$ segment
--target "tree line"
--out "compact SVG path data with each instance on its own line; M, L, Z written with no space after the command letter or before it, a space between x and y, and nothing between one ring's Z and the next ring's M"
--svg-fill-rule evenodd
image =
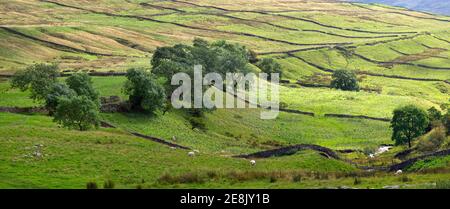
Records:
M180 72L185 73L193 77L194 65L202 65L205 73L214 72L224 76L228 73L247 73L252 71L251 64L255 65L264 73L282 73L281 65L271 58L259 59L254 52L239 44L222 41L210 42L196 37L191 45L179 44L171 46L157 48L150 62L152 68L133 68L128 70L126 75L127 79L123 87L123 91L128 97L128 103L131 111L150 113L157 111L167 112L171 107L168 96L174 89L170 82L173 75ZM34 64L21 71L16 72L11 81L11 86L24 91L29 90L31 99L43 103L55 121L65 127L82 131L88 130L99 126L99 112L100 104L98 91L94 88L90 76L85 73L75 73L62 82L58 81L59 71L58 66L54 64ZM450 128L450 118L449 113L443 114L433 107L426 111L413 105L408 105L394 110L391 125L393 131L392 138L397 145L408 144L411 148L411 142L416 138L424 134L433 127L442 126L446 128L448 136ZM359 91L359 85L355 73L347 70L338 70L333 73L331 84L333 88L349 91ZM185 111L193 117L189 120L194 127L204 128L201 119L204 109L196 109L192 108Z

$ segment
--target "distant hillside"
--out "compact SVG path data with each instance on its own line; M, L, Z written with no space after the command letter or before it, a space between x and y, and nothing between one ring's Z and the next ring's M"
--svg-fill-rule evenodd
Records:
M395 6L399 6L411 9L413 10L430 12L434 13L439 14L450 16L450 1L448 0L353 0L355 1L367 3L378 3Z

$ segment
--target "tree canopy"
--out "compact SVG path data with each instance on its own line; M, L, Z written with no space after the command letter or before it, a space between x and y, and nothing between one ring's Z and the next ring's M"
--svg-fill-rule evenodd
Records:
M84 73L75 73L68 78L66 79L66 83L69 88L73 90L80 96L86 96L92 100L93 102L97 102L98 103L99 98L99 94L95 89L93 86L93 83L90 76L88 74Z
M331 86L334 88L343 90L348 91L359 91L359 86L357 78L354 72L346 70L337 70L333 73L332 77Z
M57 83L57 78L59 74L58 70L58 66L54 64L46 64L43 63L39 64L35 64L28 67L24 70L16 72L14 76L12 77L11 82L11 88L18 88L22 91L30 90L31 93L30 98L40 101L45 100L47 96L53 85L53 84Z
M97 104L88 97L83 95L84 96L75 96L69 97L65 96L59 97L58 103L54 117L54 121L59 123L65 127L73 129L77 129L81 131L89 130L90 128L99 126L99 112Z
M393 113L393 117L391 123L391 127L393 130L392 138L396 143L397 145L404 144L408 143L409 147L411 147L411 141L416 138L424 134L429 124L429 120L426 111L413 105L409 105L395 109Z
M129 96L129 100L134 110L143 110L149 112L153 112L156 110L164 107L166 99L166 95L162 86L152 75L152 74L142 69L129 69L126 76L128 80L126 82L124 86L124 92Z
M281 65L271 58L264 58L262 59L256 63L256 66L260 68L262 71L263 72L268 74L268 78L270 81L271 77L271 73L279 73L281 78L281 73L282 73L281 69Z
M50 115L53 115L57 108L59 99L63 96L70 97L76 96L76 92L68 87L66 84L60 83L57 83L53 84L49 91L46 98L45 105L46 107L49 111Z
M66 79L66 84L58 82L57 78L59 74L57 65L49 64L34 64L21 71L17 72L12 78L11 83L11 88L18 88L22 91L30 90L32 99L40 101L45 100L45 105L50 114L54 116L54 120L65 127L78 129L81 131L87 130L93 126L98 127L99 99L99 94L94 88L91 79L89 75L82 73L77 73Z
M157 49L152 58L151 63L153 68L152 73L158 77L164 78L162 82L168 96L171 94L175 88L175 87L169 84L173 76L178 73L186 73L192 78L194 74L194 65L202 65L202 71L204 75L212 72L217 73L225 79L226 73L246 73L250 71L249 60L252 54L245 48L247 47L237 44L229 43L223 40L210 43L203 39L195 38L192 45L193 46L178 44L172 47L161 47ZM194 84L190 86L194 89ZM202 110L196 110L197 112ZM203 89L205 92L206 88Z
M223 76L229 72L240 72L245 73L249 71L248 65L249 61L249 53L243 45L229 43L225 41L219 41L210 43L205 40L196 38L193 42L193 46L178 44L172 47L159 47L154 54L151 61L153 68L152 74L153 73L158 76L163 77L170 81L173 75L179 72L183 72L193 76L194 66L197 65L202 65L203 73L215 72L220 74Z

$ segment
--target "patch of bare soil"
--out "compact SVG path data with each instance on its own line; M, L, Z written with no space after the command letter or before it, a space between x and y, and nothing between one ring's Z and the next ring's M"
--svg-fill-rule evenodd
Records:
M392 62L411 62L429 58L435 56L436 56L443 52L447 51L446 49L440 48L430 48L420 53L415 54L405 55L399 57L391 61Z
M95 60L89 61L82 59L62 59L60 62L60 68L63 69L71 69L74 71L82 71L90 69L90 70L109 69L110 69L126 65L128 63L133 61L128 58L122 57L102 57L100 58Z

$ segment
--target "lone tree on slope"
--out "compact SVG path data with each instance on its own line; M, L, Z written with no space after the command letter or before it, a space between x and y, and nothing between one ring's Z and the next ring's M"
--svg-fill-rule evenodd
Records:
M393 129L392 140L394 140L397 145L404 144L408 143L408 145L411 149L411 141L416 138L424 134L429 123L428 114L423 110L413 105L406 105L408 106L401 107L394 110L394 115L391 122L391 128Z
M346 70L338 70L334 72L332 76L333 80L332 79L331 86L334 88L339 89L347 91L359 91L359 87L357 78L354 72Z

